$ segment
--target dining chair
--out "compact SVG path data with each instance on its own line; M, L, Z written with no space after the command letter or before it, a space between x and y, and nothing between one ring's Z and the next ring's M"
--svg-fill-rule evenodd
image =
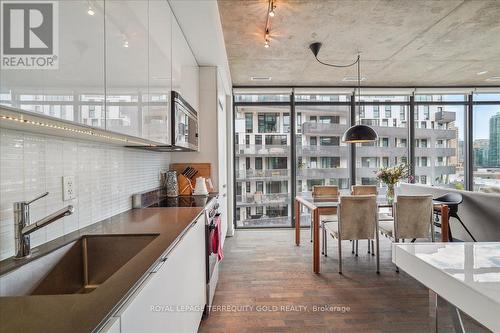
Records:
M351 188L351 195L378 195L378 187L375 185L352 185ZM367 247L367 252L373 254L371 255L375 255L374 250L374 245L373 241L368 240ZM352 253L356 254L357 257L358 253L358 243L359 242L355 241L352 244ZM370 245L371 243L371 247L370 249Z
M312 189L312 196L314 200L323 198L330 200L338 200L339 194L339 190L338 186L334 185L315 185ZM330 208L323 207L319 208L320 220L320 226L323 231L323 235L322 239L323 249L322 254L325 254L325 241L324 224L329 222L333 222L337 221L337 208L334 207ZM312 241L313 224L311 219L310 229L311 243Z
M406 239L411 239L412 242L419 238L429 238L433 243L435 239L433 218L433 208L432 195L399 195L393 205L393 211L394 221L379 221L379 229L381 233L392 240L397 243ZM397 267L395 271L399 271Z
M378 187L375 185L352 185L351 188L351 195L373 195L373 194L377 195L378 193Z
M338 240L338 266L339 274L342 274L342 240L350 240L375 239L376 251L376 272L379 273L379 250L378 227L378 211L376 195L360 195L354 196L351 195L347 196L341 196L338 208L338 222L325 223L326 232Z
M413 243L417 238L429 238L434 242L434 225L432 220L433 208L432 195L399 195L393 206L394 221L379 221L379 228L381 233L397 242L400 240L411 239Z

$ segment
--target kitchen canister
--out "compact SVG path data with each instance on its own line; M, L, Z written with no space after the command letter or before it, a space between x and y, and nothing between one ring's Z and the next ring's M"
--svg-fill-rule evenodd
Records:
M178 190L177 172L175 171L168 171L166 177L166 191L167 197L176 197L179 195Z

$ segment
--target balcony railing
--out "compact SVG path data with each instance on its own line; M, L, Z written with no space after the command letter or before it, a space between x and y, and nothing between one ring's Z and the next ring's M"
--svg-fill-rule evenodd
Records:
M290 177L290 169L279 169L257 170L250 169L248 170L236 170L236 178L241 180L258 179L286 179Z
M268 205L286 205L290 203L291 198L289 193L265 194L257 193L252 194L238 195L236 197L236 202L237 206L246 206L263 205L261 206Z
M401 147L378 147L363 146L359 147L356 147L356 155L359 157L381 157L406 156L408 151L407 148Z
M324 146L320 145L316 146L307 146L297 145L297 156L318 156L339 157L343 157L347 158L348 154L348 150L346 146Z
M441 175L456 174L456 166L417 166L415 169L415 173L418 175L429 175L427 176L435 175L433 176ZM358 164L356 171L356 176L366 178L375 178L375 172L379 169L376 167L360 167Z
M456 116L455 112L445 111L440 111L435 113L435 121L441 123L447 123L455 121L456 117Z
M304 122L302 125L302 133L305 135L333 135L338 134L336 135L341 135L347 130L348 126L344 124L321 123L313 122Z
M457 137L457 131L454 129L426 129L418 128L416 129L415 130L415 138L419 139L422 138L448 139L452 139Z
M431 156L440 157L455 156L457 151L456 148L424 148L418 147L416 148L415 149L415 156Z
M290 154L290 146L286 145L245 145L239 144L241 145L236 145L236 149L235 154L238 155L261 155L282 156L286 156Z
M455 174L456 172L456 167L454 166L417 166L415 169L415 173L418 175L429 175L433 174L435 176L440 175L444 175Z
M456 138L456 129L436 129L426 128L428 129L420 128L415 128L415 137L420 139L421 138L425 138L432 139L430 138L439 139L451 139ZM400 127L372 126L380 137L387 137L391 138L395 137L400 138L406 138L408 135L408 129L405 127Z
M348 178L348 168L313 168L301 169L297 170L297 179L301 179L334 178Z
M239 226L244 227L268 227L291 226L291 216L268 217L264 215L262 217L253 219L247 219L237 222Z

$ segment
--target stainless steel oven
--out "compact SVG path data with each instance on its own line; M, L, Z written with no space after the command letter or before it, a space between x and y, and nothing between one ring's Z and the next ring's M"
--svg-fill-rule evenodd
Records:
M171 104L172 108L171 117L171 123L172 145L179 150L187 149L188 150L198 150L198 116L197 111L188 104L176 91L172 91L171 96Z

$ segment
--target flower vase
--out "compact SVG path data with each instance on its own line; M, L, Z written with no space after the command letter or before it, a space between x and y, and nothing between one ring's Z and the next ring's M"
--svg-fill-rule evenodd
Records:
M392 205L394 202L394 195L395 197L394 188L394 184L387 184L387 191L386 196L388 204Z

